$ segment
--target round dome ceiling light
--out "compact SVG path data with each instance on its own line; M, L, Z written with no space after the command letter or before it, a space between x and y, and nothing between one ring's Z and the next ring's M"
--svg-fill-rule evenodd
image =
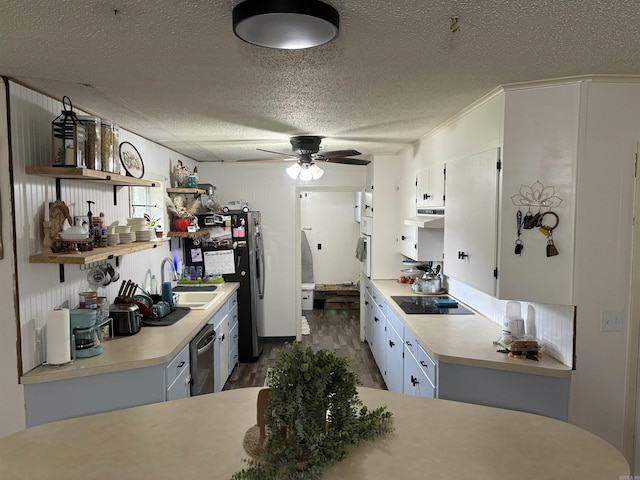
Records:
M278 49L302 49L316 47L330 42L337 37L339 30L339 13L333 7L318 0L246 0L233 8L233 31L240 39L251 44L264 47Z

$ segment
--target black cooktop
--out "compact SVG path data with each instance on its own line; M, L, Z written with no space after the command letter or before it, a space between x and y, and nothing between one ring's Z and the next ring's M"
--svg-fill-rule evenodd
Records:
M392 296L391 298L398 304L405 314L446 314L450 315L457 314L472 314L474 313L467 308L459 303L454 307L445 307L436 305L435 300L438 299L447 299L451 298L447 296L439 296L435 295L431 296L423 295L417 295L415 296Z

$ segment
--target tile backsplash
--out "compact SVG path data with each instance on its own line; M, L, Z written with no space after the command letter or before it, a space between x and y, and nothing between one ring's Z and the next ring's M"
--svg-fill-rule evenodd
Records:
M544 304L525 302L521 302L522 316L526 322L529 312L533 312L535 319L536 335L543 345L546 353L568 366L573 366L573 352L574 306ZM508 301L498 299L477 290L463 283L451 278L447 278L449 293L474 309L492 321L501 326Z

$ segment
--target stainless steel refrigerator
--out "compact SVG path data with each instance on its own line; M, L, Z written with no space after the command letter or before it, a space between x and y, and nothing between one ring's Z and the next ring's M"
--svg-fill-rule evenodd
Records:
M203 275L212 275L221 274L226 282L240 282L238 293L239 362L253 362L261 355L263 347L258 334L258 324L263 325L265 285L263 244L260 212L231 211L221 215L215 214L216 223L199 215L199 224L210 230L210 238L203 240L185 239L185 266L190 267L201 267Z

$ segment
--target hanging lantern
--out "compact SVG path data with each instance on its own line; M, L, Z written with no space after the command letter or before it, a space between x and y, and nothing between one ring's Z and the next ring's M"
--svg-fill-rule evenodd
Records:
M86 140L86 129L84 125L76 115L69 97L63 96L63 111L52 123L52 145L54 157L53 162L53 166L60 166L86 168L85 156ZM67 107L66 103L68 103L69 110Z

